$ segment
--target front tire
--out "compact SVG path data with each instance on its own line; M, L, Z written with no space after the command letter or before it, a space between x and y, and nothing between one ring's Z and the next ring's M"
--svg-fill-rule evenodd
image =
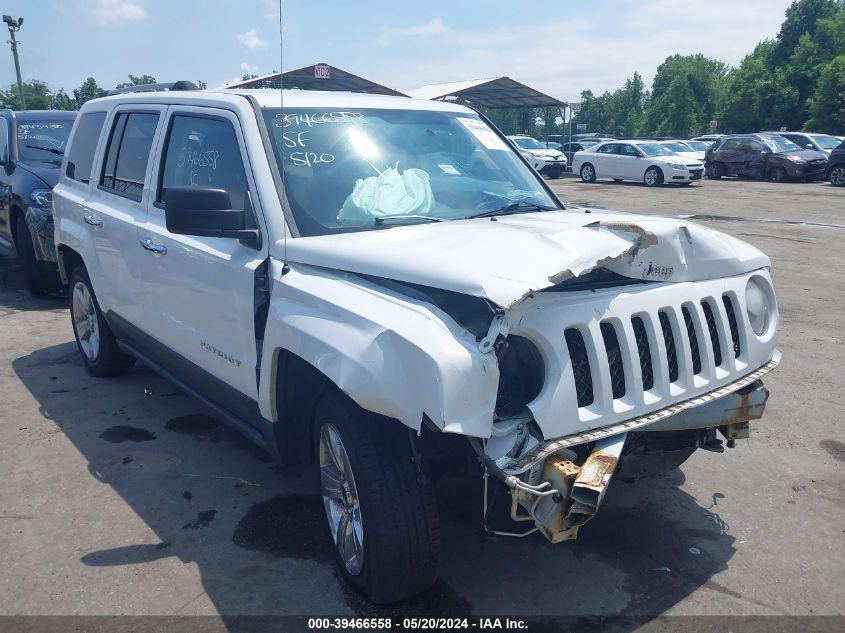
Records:
M113 334L100 309L86 270L81 266L74 269L68 281L68 291L72 324L77 346L87 371L94 376L103 377L120 375L130 370L135 363L135 358L120 350Z
M663 172L659 168L652 166L647 169L644 174L643 181L644 184L649 187L654 187L663 183L664 179Z
M49 264L38 260L35 253L32 236L24 216L19 214L15 223L15 246L23 268L27 288L33 296L40 296L59 289L59 280L57 272L48 268Z
M408 429L399 423L364 411L344 395L335 390L328 390L317 404L315 414L315 431L318 435L321 490L338 566L347 581L374 602L382 604L397 602L429 588L437 578L440 552L440 526L432 485L421 464L414 460Z
M581 180L586 183L593 183L596 179L596 175L595 170L592 164L586 163L581 167L580 174Z
M714 180L718 180L725 176L726 172L726 169L723 163L718 162L714 162L708 166L707 173L708 179Z
M845 186L845 165L835 167L830 171L829 178L831 185L839 187Z

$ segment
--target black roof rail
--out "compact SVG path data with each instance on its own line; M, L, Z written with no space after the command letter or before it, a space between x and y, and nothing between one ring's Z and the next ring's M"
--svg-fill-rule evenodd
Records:
M166 91L184 91L199 90L199 88L194 82L187 80L180 80L175 82L165 83L142 84L130 86L122 88L116 88L106 92L107 96L119 94L139 92Z

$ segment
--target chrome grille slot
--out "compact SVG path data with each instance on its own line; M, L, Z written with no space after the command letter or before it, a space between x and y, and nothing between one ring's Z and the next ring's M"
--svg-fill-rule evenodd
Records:
M693 368L693 374L697 375L701 374L702 368L701 357L698 339L692 319L691 313L687 306L682 306L682 312L684 321L689 342Z
M619 399L625 396L625 377L622 356L615 326L609 322L602 322L600 325L601 332L605 347L610 374L612 393L614 399Z
M723 303L727 314L735 358L739 358L741 350L738 326L734 309L733 301L727 293L722 296Z
M670 320L665 311L659 311L659 318L665 345L667 356L667 362L670 382L676 382L679 377L679 367L675 343L675 338L672 329Z
M590 364L583 335L578 328L567 328L564 333L567 345L574 378L578 407L585 407L590 405L594 402L593 384Z
M702 309L704 313L708 331L711 342L714 355L714 363L717 367L722 365L722 355L721 342L719 336L718 329L713 312L713 309L708 299L701 302Z
M650 346L645 325L641 317L635 316L631 320L638 352L642 378L642 384L645 391L651 390L654 386L654 374L652 364L652 358Z

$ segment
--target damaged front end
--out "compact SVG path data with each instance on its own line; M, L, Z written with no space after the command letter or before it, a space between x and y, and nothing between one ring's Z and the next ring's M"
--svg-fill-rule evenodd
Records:
M616 429L597 429L591 433L600 438L579 444L587 434L545 442L539 440L536 427L530 418L497 422L500 428L513 427L512 433L485 441L470 438L469 442L484 468L483 522L486 531L497 535L520 537L539 531L552 543L576 539L579 529L596 515L613 477L628 481L662 474L678 467L698 449L722 453L725 447L717 437L717 431L726 439L728 448L734 448L736 439L749 437L749 422L762 417L769 393L760 380L755 380L731 393L711 400L690 403L689 407L641 426L638 419L630 421L630 428L638 429L611 434ZM502 531L490 527L488 492L491 477L507 487L511 496L510 517L512 521L533 523L533 527L521 532ZM489 449L502 446L502 440L513 440L513 448L505 455L494 460Z

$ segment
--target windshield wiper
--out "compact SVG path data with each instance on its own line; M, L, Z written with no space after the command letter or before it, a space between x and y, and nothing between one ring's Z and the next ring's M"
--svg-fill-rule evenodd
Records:
M464 219L470 219L513 214L531 210L548 211L558 210L557 208L524 201L514 201L500 208L491 210L468 216Z
M389 215L376 217L373 223L377 225L394 220L404 220L404 219L421 220L431 222L442 222L442 219L436 217L423 215L405 214L398 214L394 215Z
M38 146L28 144L24 147L46 151L55 154L63 156L64 152L57 149Z

